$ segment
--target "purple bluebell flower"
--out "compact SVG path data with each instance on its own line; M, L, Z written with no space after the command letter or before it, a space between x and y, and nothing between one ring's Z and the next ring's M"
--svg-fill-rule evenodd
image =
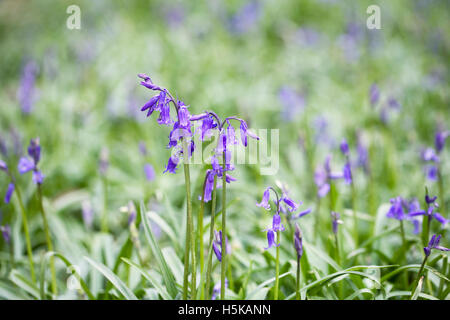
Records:
M266 210L270 210L270 206L269 202L270 196L270 187L269 187L264 190L263 198L262 198L261 202L256 204L259 207L265 208Z
M148 163L147 162L144 166L144 170L146 178L149 181L153 181L155 178L155 171L152 165Z
M340 221L340 214L337 212L333 211L331 212L332 220L332 229L334 234L337 234L338 232L338 225L343 223L341 219Z
M138 146L139 148L139 150L142 156L146 156L148 152L144 141L140 141Z
M404 201L399 195L398 197L390 199L391 205L391 206L387 214L387 218L392 218L398 220L403 220L407 218L404 211L403 206L403 201Z
M244 120L240 119L239 118L240 124L240 132L242 143L246 148L247 144L247 136L248 136L254 139L259 140L259 137L249 131L248 128L247 124Z
M369 96L370 98L370 102L372 106L375 106L379 100L380 96L380 91L378 87L375 83L373 83L370 88Z
M91 203L88 201L86 200L82 202L82 216L85 226L89 228L92 227L94 215L93 209Z
M216 256L219 262L221 262L222 256L222 231L216 232L218 231L214 231L215 233L215 239L213 242L213 249ZM231 253L231 247L228 242L228 237L225 237L225 243L226 253L229 254Z
M285 195L284 194L280 201L282 201L287 205L287 209L291 212L293 212L297 210L299 205L295 203L292 199L289 198Z
M3 238L6 243L8 244L10 243L11 235L11 229L9 225L7 224L3 225L5 226L0 226L0 230L2 233Z
M219 282L214 286L211 299L215 301L220 294L221 290L221 282ZM228 288L229 284L228 280L229 279L225 278L225 288Z
M302 211L297 214L296 213L293 217L294 219L303 217L304 216L312 212L312 209L310 208L307 209Z
M431 181L436 181L438 178L438 170L437 166L433 165L428 165L423 169L425 169L427 178Z
M5 196L4 201L7 205L9 203L13 193L15 189L15 186L13 182L9 183Z
M8 172L8 168L6 163L4 161L0 160L0 170L6 172Z
M251 30L255 25L261 17L262 11L261 5L259 1L251 0L242 6L235 15L231 18L229 26L232 33L238 34L242 34L247 32Z
M172 155L169 159L166 168L163 173L167 172L174 173L175 175L177 167L179 160L180 159L176 156Z
M426 193L425 199L427 204L432 204L436 201L437 197L438 196L431 197L427 194Z
M340 149L343 155L348 156L349 154L349 147L347 142L346 139L343 139L340 145Z
M346 184L351 184L352 182L352 175L350 163L349 161L344 165L343 170L343 174L344 180Z
M305 99L303 95L298 93L291 88L287 86L283 86L279 92L279 97L280 101L283 106L283 110L282 115L285 121L291 120L304 109L305 105Z
M430 147L421 151L421 157L423 161L428 161L439 162L439 158L434 149Z
M28 114L32 111L33 105L35 101L36 95L36 89L35 85L37 70L37 66L34 62L30 61L31 62L26 63L23 69L19 88L17 93L17 97L21 106L23 113Z
M441 132L437 132L435 136L435 147L437 151L437 153L440 153L443 149L444 148L446 139L450 136L450 131L439 131Z
M35 184L43 184L44 175L39 171L37 166L40 160L41 154L41 146L40 148L39 138L31 139L30 144L28 148L28 154L30 158L26 157L20 158L18 165L18 170L20 174L23 174L30 171L33 171L32 179Z
M274 245L278 247L280 244L275 242L275 233L279 231L281 232L285 230L284 226L281 222L281 217L278 213L273 216L272 225L272 226L263 231L267 231L268 247L264 249L267 250L269 249Z
M213 116L208 115L208 116L202 119L202 123L200 131L201 131L201 140L203 141L206 139L204 138L209 138L211 137L213 133L213 128L214 130L217 126L217 124L212 117Z
M321 35L314 29L307 27L303 27L299 29L298 29L296 33L296 36L301 45L308 46L312 46L319 42Z
M444 247L439 245L441 237L441 235L435 236L437 235L433 235L431 238L427 247L424 247L424 252L426 256L426 257L430 256L432 249L434 249L442 251L450 251L450 249Z
M294 241L294 245L297 255L297 259L299 262L301 258L303 253L303 252L302 233L297 223L295 225Z

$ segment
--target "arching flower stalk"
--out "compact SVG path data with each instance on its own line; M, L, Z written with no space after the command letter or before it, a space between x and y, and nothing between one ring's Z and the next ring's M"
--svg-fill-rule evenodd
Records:
M30 268L31 279L35 284L36 279L34 267L33 256L30 237L29 233L28 220L20 189L16 185L15 179L12 173L9 169L6 163L0 160L0 170L6 173L10 179L10 182L4 199L5 203L9 203L13 193L15 193L19 204L25 236L26 247Z
M47 245L48 251L53 253L53 246L50 233L46 212L43 204L42 187L44 176L39 169L38 166L41 156L41 150L39 137L31 140L28 148L28 157L23 157L19 160L18 167L19 173L23 174L27 172L32 171L32 181L36 184L37 188L37 194L40 211L42 216L44 229ZM51 285L53 294L56 296L57 292L56 275L53 255L50 259L50 267L51 271L52 281Z

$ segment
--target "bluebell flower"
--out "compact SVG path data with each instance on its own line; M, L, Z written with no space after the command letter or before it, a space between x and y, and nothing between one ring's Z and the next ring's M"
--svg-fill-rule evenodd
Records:
M94 215L93 209L91 203L88 201L86 200L82 202L82 216L84 224L89 228L92 227L92 226Z
M343 155L348 156L349 154L349 147L347 142L346 139L343 139L340 145L340 149Z
M232 33L238 34L242 34L248 32L252 28L253 28L260 18L261 16L261 5L258 1L252 0L242 6L235 15L231 18L230 23L230 28Z
M9 203L13 193L15 189L15 186L13 182L9 183L5 196L4 201L7 205Z
M213 250L219 262L221 262L222 256L222 231L217 232L215 229L215 239L213 242ZM226 254L230 254L231 252L231 247L228 242L228 237L225 237L225 242Z
M284 120L287 121L293 120L293 118L303 110L305 106L305 99L303 95L298 93L294 90L288 86L283 86L280 90L278 95L281 103L283 106L283 110L282 115Z
M343 223L341 219L340 221L340 214L337 212L333 211L331 212L332 220L332 229L334 234L337 234L338 232L338 225Z
M270 195L270 187L266 188L263 194L263 198L262 198L261 202L256 204L257 206L265 208L266 210L270 210L270 208L271 208L269 203Z
M300 260L303 254L303 249L302 234L300 229L297 223L295 225L294 241L294 245L297 255L298 262Z
M435 236L437 235L433 235L429 242L428 246L424 248L424 252L427 258L431 253L432 249L434 249L442 251L450 251L450 249L440 246L439 245L441 237L441 235Z
M409 214L410 217L423 216L428 216L430 222L434 219L436 219L440 224L444 225L449 222L450 222L450 220L444 218L440 213L434 211L437 209L437 204L433 202L428 208L427 211L421 210L416 211Z
M275 242L275 233L279 231L281 232L285 230L284 226L281 222L281 218L279 214L278 213L273 216L272 225L272 226L263 231L267 231L268 247L264 249L266 250L270 249L273 245L278 246L281 244Z
M435 138L435 147L438 153L440 153L443 149L444 148L446 139L450 136L450 131L440 131L436 133Z
M33 171L32 179L35 184L42 184L43 182L44 176L38 169L37 165L40 160L41 150L39 142L39 138L31 139L30 144L28 148L28 154L30 158L26 157L20 158L18 165L18 170L20 174L23 174L30 171Z
M176 156L172 155L169 159L165 169L163 173L167 172L174 173L175 175L177 167L179 160L180 159Z
M154 169L152 165L148 163L147 162L144 166L144 172L147 180L149 181L153 181L155 178L155 173Z

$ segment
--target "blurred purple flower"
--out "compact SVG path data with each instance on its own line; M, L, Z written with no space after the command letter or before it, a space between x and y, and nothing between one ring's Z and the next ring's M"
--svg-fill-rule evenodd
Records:
M93 219L93 210L90 202L86 200L82 202L82 215L83 221L86 227L90 228L92 227Z
M152 165L148 163L147 162L144 166L144 170L146 178L149 181L153 181L155 178L155 173L154 169Z
M243 34L249 31L255 26L262 15L262 6L259 1L251 0L242 6L238 11L231 19L229 23L230 31L235 34Z
M333 211L331 212L332 220L332 229L334 234L337 234L338 232L338 225L343 223L341 219L340 221L340 214L337 212Z
M35 184L43 184L44 175L39 171L37 166L40 160L41 153L41 149L40 145L39 138L35 139L31 139L28 149L28 154L30 158L26 157L20 158L18 165L18 170L20 174L23 174L33 170L32 179Z
M369 96L371 105L374 106L378 103L380 96L380 91L378 87L375 83L373 83L370 88Z
M36 76L38 69L37 65L32 61L28 61L25 65L23 69L19 88L17 92L17 97L21 106L23 113L28 114L32 111L33 105L35 101L36 95L35 82Z
M285 121L290 121L305 108L305 99L303 95L297 92L290 87L284 85L279 92L279 98L281 103L283 107L282 116Z
M220 294L221 290L221 282L219 282L214 286L211 299L215 301ZM228 288L229 284L228 280L229 279L225 278L225 288Z
M9 183L5 196L4 201L7 205L9 203L13 193L15 189L15 187L14 183L10 182L12 183Z
M11 229L9 225L7 224L3 225L5 226L0 226L0 230L2 233L3 238L6 243L9 244L11 239Z

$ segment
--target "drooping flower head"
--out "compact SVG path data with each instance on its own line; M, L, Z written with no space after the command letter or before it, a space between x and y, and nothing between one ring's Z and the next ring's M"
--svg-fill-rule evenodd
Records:
M432 249L434 249L442 251L450 251L450 249L440 246L439 245L441 237L441 235L435 236L437 235L433 235L431 238L427 247L424 247L424 252L427 257L431 254Z
M331 212L332 220L332 229L334 234L337 234L338 232L338 225L343 223L341 219L340 221L340 214L337 212L333 211Z
M300 229L297 223L295 225L294 242L294 246L297 254L297 258L299 262L303 254L303 249L302 234Z
M41 154L41 149L39 141L39 137L35 139L31 139L30 144L28 148L28 157L24 157L20 158L18 165L18 170L21 175L32 170L33 174L33 182L37 184L42 184L44 176L39 170L37 166L40 160Z
M437 151L437 153L440 153L443 149L444 148L446 139L450 136L450 131L440 131L436 133L435 138L435 147Z
M213 242L213 250L219 262L221 262L222 256L222 231L217 232L215 229L215 238ZM226 254L230 254L231 252L231 247L228 242L228 237L225 237L225 242Z

